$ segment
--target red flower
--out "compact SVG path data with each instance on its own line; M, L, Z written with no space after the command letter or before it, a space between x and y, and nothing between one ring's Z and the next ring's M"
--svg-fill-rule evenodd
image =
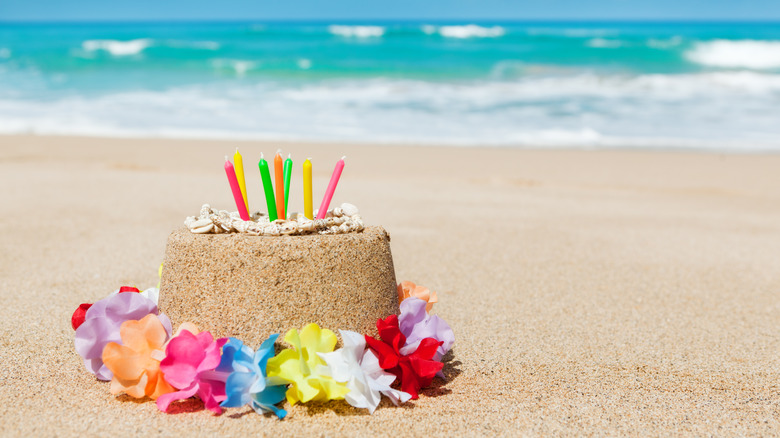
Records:
M411 352L404 348L407 339L400 331L397 315L390 315L384 320L380 319L376 322L381 340L365 335L368 346L377 354L380 367L395 375L399 382L403 391L409 393L412 399L418 399L418 390L430 385L436 373L442 369L443 364L432 359L438 348L443 343L433 338L426 338L422 340L416 350Z
M87 311L92 305L92 303L81 303L72 315L71 322L73 329L76 330L79 326L85 322L85 316ZM141 291L135 287L127 286L123 286L119 289L118 293L131 292L140 293Z
M72 315L71 321L73 329L76 330L79 326L85 322L85 316L87 311L92 305L92 303L81 303Z

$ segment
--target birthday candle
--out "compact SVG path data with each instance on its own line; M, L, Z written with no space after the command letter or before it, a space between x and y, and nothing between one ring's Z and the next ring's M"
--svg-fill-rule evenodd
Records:
M327 210L331 201L344 166L344 159L347 157L343 156L337 163L335 167L324 197L321 204L317 215L317 219L323 219L327 213Z
M246 188L243 162L242 157L237 148L234 157L234 165L236 176L242 195L246 209L249 211L248 204Z
M286 219L285 212L284 185L283 162L279 150L276 155L274 160L275 174L275 181L276 203L278 217L281 219Z
M264 158L263 154L261 152L261 158L258 164L261 175L267 205L269 220L273 221L277 219L277 211L272 184L267 161Z
M237 180L235 171L227 156L225 156L225 166L224 166L227 176L241 219L248 222L250 219L245 205L243 199L239 184Z
M303 186L304 208L304 215L309 219L314 219L313 213L312 192L312 165L310 159L307 158L303 164Z
M291 174L293 162L292 162L290 153L287 158L284 162L284 195L285 217L286 217L289 206L289 193Z

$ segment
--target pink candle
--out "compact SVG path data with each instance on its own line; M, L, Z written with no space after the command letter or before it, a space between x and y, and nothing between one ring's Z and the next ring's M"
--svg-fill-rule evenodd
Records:
M249 221L250 219L246 206L244 203L243 196L236 175L234 167L226 155L225 158L225 170L234 198L239 213L242 220Z
M322 219L326 216L329 205L331 201L344 166L344 160L346 157L344 156L337 162L335 167L324 197L318 211L316 219Z

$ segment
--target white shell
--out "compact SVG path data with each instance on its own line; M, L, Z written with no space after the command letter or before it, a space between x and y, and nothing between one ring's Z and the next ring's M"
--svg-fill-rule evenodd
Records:
M364 230L364 225L356 207L351 204L345 203L327 212L326 219L309 219L299 212L290 212L288 219L280 219L270 222L268 216L261 212L254 212L249 221L242 220L239 213L212 209L209 204L204 204L201 208L199 216L190 216L185 219L184 224L192 233L201 234L217 234L234 232L270 236L309 234L313 233L326 234L340 234Z
M344 215L346 216L350 216L351 217L358 214L359 213L359 209L354 205L349 203L345 203L341 204L341 210L342 210Z
M212 223L208 223L210 224L200 227L191 229L192 232L197 234L201 234L210 233L214 228L214 224Z
M296 232L298 229L296 222L292 221L288 221L280 226L280 233L284 235L290 235Z

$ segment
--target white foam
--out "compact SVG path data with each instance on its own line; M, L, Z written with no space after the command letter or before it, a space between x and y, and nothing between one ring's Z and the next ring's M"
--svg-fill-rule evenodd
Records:
M464 39L477 37L482 38L491 38L500 37L506 34L505 29L500 26L484 27L473 24L466 25L439 26L438 33L443 37Z
M436 33L437 33L438 28L436 26L432 25L422 25L420 29L422 30L422 32L428 35L432 35Z
M12 53L12 52L10 49L6 48L0 48L0 59L6 59L11 57Z
M257 62L238 59L213 59L210 64L218 70L223 69L230 69L234 71L237 77L241 78L245 76L248 71L258 68L261 65Z
M696 43L693 48L685 52L686 59L699 64L715 67L732 68L767 69L775 69L780 68L780 41L740 40L715 40L707 42Z
M601 147L661 146L668 147L732 148L742 150L780 150L780 74L745 71L727 71L676 75L605 75L557 72L550 74L528 75L512 80L437 82L393 79L324 80L313 82L269 81L229 81L173 88L162 91L130 91L88 96L64 95L43 100L0 92L0 133L23 133L146 137L224 138L475 145ZM221 60L225 68L234 69L238 60Z
M535 36L563 36L571 38L580 38L597 37L614 36L618 34L618 31L613 29L581 28L531 28L526 31L528 35Z
M652 48L659 49L666 49L678 46L683 42L683 38L680 36L674 36L668 39L656 39L652 38L647 41L647 46Z
M188 48L195 49L216 51L221 47L219 43L212 41L192 41L170 40L166 40L162 45L173 48Z
M306 58L300 58L302 59L298 59L296 63L299 68L303 70L307 70L311 68L312 66L312 61Z
M124 41L114 40L87 40L82 43L82 48L88 52L95 52L101 50L106 51L115 56L126 56L138 54L153 44L153 40L148 38L147 38Z
M598 38L594 38L587 41L586 46L594 48L620 48L623 44L621 41L612 39Z
M385 32L385 28L381 26L358 26L336 25L329 25L328 30L331 34L345 37L364 38L379 37L383 36Z

